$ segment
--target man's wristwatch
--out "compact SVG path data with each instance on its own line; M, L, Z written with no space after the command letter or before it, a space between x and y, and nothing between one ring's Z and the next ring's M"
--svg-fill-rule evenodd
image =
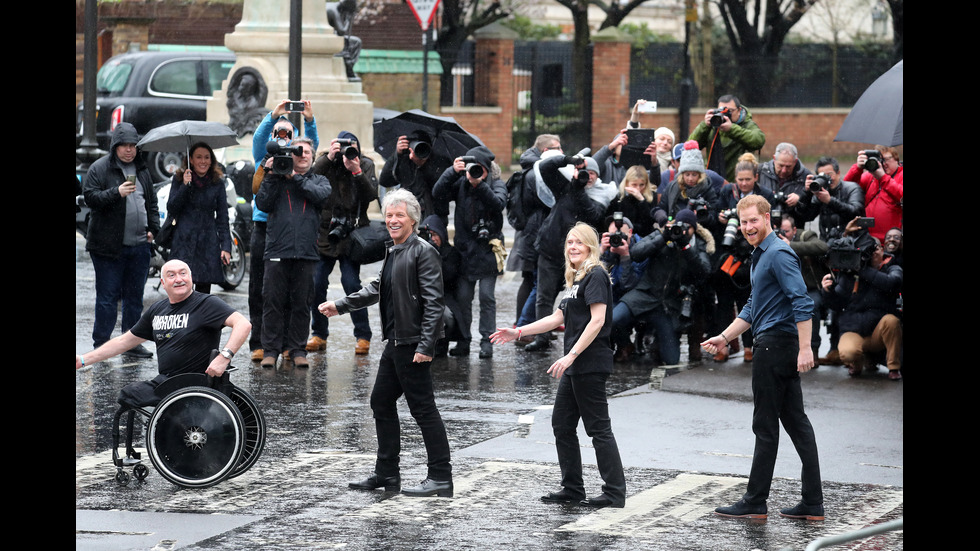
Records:
M221 355L227 359L231 360L234 356L234 352L230 349L228 348L224 348L220 353Z

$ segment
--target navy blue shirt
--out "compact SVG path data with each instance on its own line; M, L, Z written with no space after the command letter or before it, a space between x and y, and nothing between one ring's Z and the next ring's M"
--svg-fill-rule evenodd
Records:
M738 316L751 325L754 334L760 334L769 330L776 330L797 335L797 323L812 319L813 301L809 296L802 276L800 260L796 253L772 231L753 252L753 265L750 272L751 292L749 299Z

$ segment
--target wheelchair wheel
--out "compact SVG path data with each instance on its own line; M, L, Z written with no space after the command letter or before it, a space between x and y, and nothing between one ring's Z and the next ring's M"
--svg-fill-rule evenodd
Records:
M264 417L253 398L245 391L237 387L233 387L230 398L238 408L244 422L245 440L241 457L239 462L228 476L228 478L233 478L243 473L253 466L261 454L264 447L266 436L266 423Z
M160 402L149 419L146 441L152 463L164 478L179 486L200 488L213 485L226 478L240 461L245 442L244 422L238 408L228 397L221 393L205 387L189 387L174 392Z

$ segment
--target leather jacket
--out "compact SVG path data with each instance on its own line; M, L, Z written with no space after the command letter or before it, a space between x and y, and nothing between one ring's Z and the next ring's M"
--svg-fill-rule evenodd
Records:
M382 284L390 285L395 304L391 312L385 305L381 305L382 329L386 328L390 319L393 334L383 334L383 340L392 340L396 346L417 343L416 352L430 357L434 356L435 344L443 335L444 294L440 253L429 243L412 233L404 243L395 246L389 241L387 251L378 277L358 291L336 301L335 304L340 315L380 302ZM385 268L390 262L389 277L384 279Z

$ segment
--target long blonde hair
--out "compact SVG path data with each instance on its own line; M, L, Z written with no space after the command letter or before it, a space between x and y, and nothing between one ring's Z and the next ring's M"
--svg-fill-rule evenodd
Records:
M594 228L588 224L583 222L578 222L569 231L566 236L565 257L565 277L566 287L571 288L574 282L581 279L593 268L598 267L605 271L605 268L600 261L598 234ZM589 248L589 253L582 265L579 269L575 269L571 264L568 255L567 240L573 237L578 238L585 246Z
M624 177L619 186L619 199L622 200L627 196L626 187L627 183L634 180L642 180L644 183L643 195L647 201L652 203L654 200L654 192L657 188L650 180L648 171L641 165L635 165L627 169Z

